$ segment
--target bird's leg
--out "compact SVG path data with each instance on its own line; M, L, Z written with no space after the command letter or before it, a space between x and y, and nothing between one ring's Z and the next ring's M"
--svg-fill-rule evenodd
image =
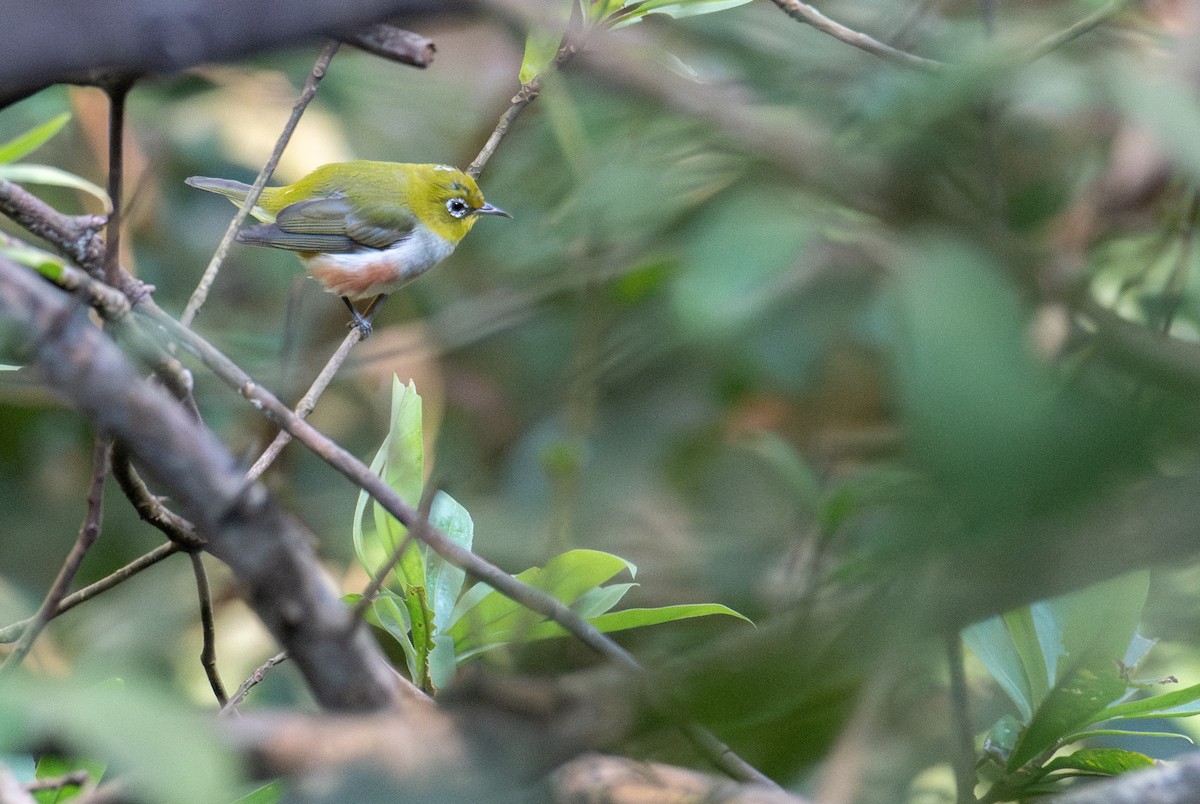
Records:
M379 309L388 297L388 294L379 294L369 303L364 316L363 316L368 323L372 323Z
M360 340L365 340L372 334L372 329L371 318L373 318L373 313L367 318L363 317L354 306L348 297L342 296L341 298L350 312L353 319L350 326L357 327L361 334Z
M372 323L378 310L389 294L379 294L370 302L364 315L359 313L347 296L341 297L351 313L353 320L350 325L359 328L361 335L361 340L364 340L372 334Z

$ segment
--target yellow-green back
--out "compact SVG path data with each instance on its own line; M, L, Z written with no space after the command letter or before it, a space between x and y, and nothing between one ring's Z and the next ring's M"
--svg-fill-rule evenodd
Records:
M458 169L442 165L397 163L361 160L327 165L318 168L293 184L264 190L259 205L272 216L293 203L319 197L341 196L346 198L356 215L381 227L404 228L412 224L414 218L440 236L453 242L460 240L473 226L477 216L470 214L455 217L446 206L452 200L460 198L472 209L483 207L485 201L474 179Z

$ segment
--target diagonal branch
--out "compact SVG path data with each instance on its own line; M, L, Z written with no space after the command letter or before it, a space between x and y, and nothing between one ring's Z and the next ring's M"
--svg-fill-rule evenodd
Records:
M788 16L840 41L897 65L929 72L935 72L948 66L946 63L912 54L882 42L866 34L850 28L827 17L814 7L800 0L771 0Z
M369 710L387 707L393 699L393 673L369 635L355 622L317 561L311 547L312 536L280 510L263 487L246 483L235 459L213 433L197 422L164 390L143 380L116 346L83 317L72 316L70 300L35 275L5 259L0 259L0 316L16 323L11 331L22 337L46 384L67 398L99 429L124 442L149 478L168 493L208 542L207 550L230 567L248 604L296 662L318 701L331 709ZM174 329L187 332L173 320Z
M324 48L313 67L269 158L260 171L248 194L230 223L180 318L181 323L188 327L204 303L238 231L257 202L263 189L273 173L303 113L315 95L318 86L339 46L339 41L331 41Z

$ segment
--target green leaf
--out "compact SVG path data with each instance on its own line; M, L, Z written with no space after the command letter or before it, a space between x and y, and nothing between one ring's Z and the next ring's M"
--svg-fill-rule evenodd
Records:
M121 768L122 783L128 785L130 798L149 801L168 801L178 804L209 804L234 798L239 771L234 757L218 737L212 716L182 703L175 692L160 686L147 677L126 684L116 678L97 684L84 684L74 679L48 679L16 674L0 680L0 752L51 740L66 753Z
M1200 683L1170 692L1113 705L1100 711L1089 721L1089 725L1114 719L1184 717L1200 714Z
M751 0L649 0L641 5L627 3L625 7L633 10L627 14L620 14L611 26L615 30L630 25L642 19L648 14L655 13L677 18L707 14L722 11L748 3Z
M571 608L580 616L586 618L594 617L604 613L615 607L628 591L638 585L634 583L624 583L599 586L583 594L572 603Z
M38 759L35 769L35 778L41 780L61 777L74 771L83 770L87 772L89 785L99 784L107 767L106 763L86 759L70 760L54 754L44 754ZM54 789L35 791L32 796L38 804L58 804L76 798L82 790L78 785Z
M55 136L71 118L70 113L64 112L51 119L8 141L0 146L0 164L14 162L40 147Z
M1082 749L1069 755L1057 757L1045 766L1046 771L1072 770L1084 772L1089 775L1116 775L1132 770L1154 766L1153 760L1142 754L1128 750L1104 748L1106 749Z
M481 644L494 642L493 633L514 635L545 618L526 609L485 584L478 583L461 596L451 616L446 630L455 640L457 650L462 654ZM626 570L632 575L637 571L632 563L612 554L591 550L572 550L551 559L544 568L532 568L519 573L515 578L546 592L569 605L586 592Z
M277 804L283 798L283 785L281 781L275 780L235 800L230 804Z
M972 625L962 631L962 636L965 644L988 671L1016 706L1023 722L1028 722L1032 717L1035 700L1023 662L1004 620L1000 617L993 617L988 620Z
M0 246L0 252L17 263L33 269L53 282L57 282L62 275L65 262L63 258L38 248L22 244L13 243Z
M608 613L587 619L589 623L604 633L608 633L700 617L719 615L732 616L750 623L747 617L724 605L710 603L708 604L682 604L651 608L634 608ZM532 641L568 635L566 631L557 623L550 621L544 621L533 627L524 635L525 639Z
M16 365L0 364L0 371L14 371L19 370L23 366Z
M1078 742L1096 737L1107 736L1130 737L1128 736L1158 738L1181 739L1191 744L1195 743L1190 736L1177 732L1171 732L1136 730L1108 729L1095 729L1071 734L1064 737L1063 743L1068 744Z
M369 467L403 498L411 503L419 499L424 481L424 454L421 400L412 382L404 385L393 375L391 411L389 432ZM359 493L352 528L352 536L357 556L365 569L374 574L379 564L390 557L407 536L407 529L377 503L371 503L373 530L367 531L362 524L369 498L364 491ZM410 584L418 586L425 584L423 563L416 545L410 543L397 567L397 574Z
M59 168L46 165L20 163L22 164L0 164L0 177L18 183L29 183L64 187L85 192L100 200L106 213L112 212L112 204L105 190L87 180Z
M427 546L421 544L421 550L425 557L424 573L429 604L434 614L434 621L439 632L444 632L448 625L466 577L465 571L451 564ZM439 491L433 501L429 512L430 523L445 533L450 540L468 550L473 548L473 521L466 509L449 495Z
M1038 709L1032 721L1020 736L1007 766L1010 771L1016 770L1029 761L1062 744L1065 737L1091 722L1094 715L1123 695L1127 688L1110 661L1097 660L1096 664L1078 667L1058 684Z
M399 643L405 656L410 678L415 681L421 674L422 663L419 658L415 647L409 635L410 625L407 613L401 605L402 599L390 590L383 590L370 607L375 619L369 621L386 631Z
M523 84L527 84L544 71L551 63L555 57L561 45L563 28L556 28L534 27L527 33L524 51L519 73L519 81Z
M430 684L429 667L429 655L434 646L435 631L432 612L428 605L425 587L406 585L403 599L408 616L412 644L415 649L415 665L418 673L412 677L413 682L431 694L433 690Z
M435 692L450 683L457 668L458 661L452 638L445 634L433 636L432 647L427 657L428 673L428 686L431 692Z

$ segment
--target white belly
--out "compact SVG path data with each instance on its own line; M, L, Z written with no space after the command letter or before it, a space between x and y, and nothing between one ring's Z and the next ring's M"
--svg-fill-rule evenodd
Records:
M425 229L418 229L404 240L389 249L337 254L316 253L301 255L310 276L320 282L327 291L356 300L393 292L441 262L453 252L456 244Z

